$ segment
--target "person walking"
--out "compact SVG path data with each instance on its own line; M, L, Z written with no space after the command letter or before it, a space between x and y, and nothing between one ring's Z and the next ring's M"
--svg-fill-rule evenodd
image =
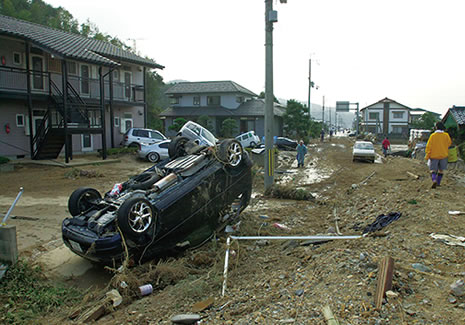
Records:
M384 156L385 158L387 155L389 149L390 151L390 145L391 147L390 141L389 141L387 136L385 136L384 140L382 142L382 148Z
M300 167L304 167L304 160L305 156L307 153L307 149L305 145L304 144L303 140L300 140L300 141L297 147L297 156L298 168Z
M324 137L325 133L324 129L322 129L320 135L320 141L323 142L324 141Z
M437 122L435 126L435 132L431 134L428 140L425 151L425 160L427 160L429 168L431 172L432 182L432 188L435 188L440 185L443 175L443 171L447 169L448 155L448 149L452 142L449 134L445 130L445 125L441 122Z

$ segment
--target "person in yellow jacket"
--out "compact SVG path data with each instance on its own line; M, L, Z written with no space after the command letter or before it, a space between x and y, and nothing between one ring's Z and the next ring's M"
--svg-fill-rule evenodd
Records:
M451 139L449 135L445 130L445 125L441 122L437 122L435 128L435 132L431 134L427 143L425 151L425 160L428 160L428 165L431 172L432 182L433 180L432 188L436 188L436 186L440 186L441 181L443 176L443 171L447 169L448 155L448 149L451 144Z

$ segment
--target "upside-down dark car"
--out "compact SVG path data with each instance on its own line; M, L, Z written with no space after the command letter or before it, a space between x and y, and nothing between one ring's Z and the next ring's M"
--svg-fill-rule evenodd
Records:
M200 146L195 142L184 137L177 137L170 143L169 152L170 158L160 162L138 175L121 184L117 184L102 197L97 190L86 187L75 190L69 198L68 207L71 217L65 219L62 224L63 243L75 253L91 261L107 264L121 261L127 248L130 256L141 259L171 253L196 246L204 242L237 218L241 212L249 203L252 185L251 169L252 163L247 154L236 140L229 139L210 147Z

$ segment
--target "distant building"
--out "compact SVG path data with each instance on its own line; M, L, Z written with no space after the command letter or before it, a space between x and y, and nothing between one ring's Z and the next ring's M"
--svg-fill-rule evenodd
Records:
M432 114L439 120L441 116L441 114L433 112L420 108L412 108L410 111L410 124L418 120L424 114L428 112Z
M14 157L30 156L34 159L56 159L60 153L64 153L66 160L72 158L73 153L79 153L112 147L119 145L126 130L132 127L144 127L146 123L146 110L145 73L146 69L162 69L162 66L149 59L141 57L108 43L9 17L0 15L0 112L0 135L0 155Z
M214 133L219 137L223 121L228 118L233 119L237 122L237 134L254 130L259 137L264 135L264 125L265 105L264 100L259 98L256 94L242 86L232 81L208 81L204 82L181 82L175 84L164 93L171 98L171 106L162 112L160 116L164 123L164 128L165 134L172 136L176 133L169 129L175 119L181 117L187 120L197 121L202 116L208 116L211 120ZM274 103L274 135L282 136L283 122L282 117L285 111L284 107L277 103Z
M455 105L447 111L442 120L446 128L457 127L455 128L461 129L465 129L465 106L455 106Z
M379 134L384 134L396 137L408 137L409 131L409 122L411 121L410 114L411 108L386 97L383 99L375 103L361 109L362 120L361 125L363 131Z

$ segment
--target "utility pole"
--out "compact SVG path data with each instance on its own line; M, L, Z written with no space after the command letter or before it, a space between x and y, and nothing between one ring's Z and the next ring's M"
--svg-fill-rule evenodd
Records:
M332 120L331 111L331 107L328 107L329 117L329 128L331 129Z
M322 126L324 130L324 124L325 118L324 120L325 106L325 96L323 96L323 100L322 111Z
M308 80L309 78L308 95L308 104L309 118L311 121L311 99L310 101L311 95L310 97L311 93L312 84L311 75L311 59L309 59L309 75Z
M356 106L357 106L356 111L356 134L358 137L359 133L359 104L357 101Z
M277 21L277 17L271 17L277 13L273 11L272 0L265 0L265 20L266 40L265 45L266 51L266 58L265 62L266 66L265 81L265 155L265 163L264 184L265 192L273 185L274 179L274 161L273 138L273 127L274 113L273 108L274 104L273 83L273 22Z

